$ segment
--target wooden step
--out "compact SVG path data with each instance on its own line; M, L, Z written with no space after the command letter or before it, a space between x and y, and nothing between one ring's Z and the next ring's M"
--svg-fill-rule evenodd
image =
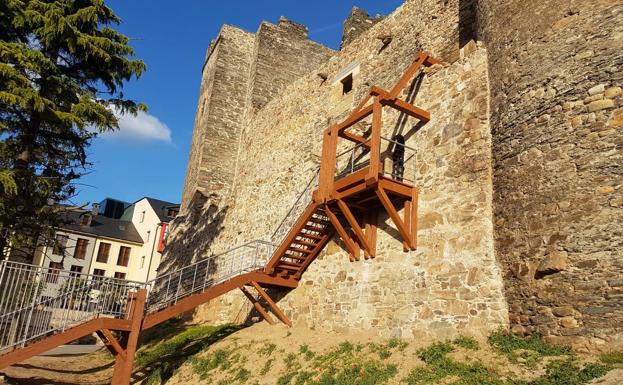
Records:
M323 232L325 228L321 228L316 226L312 226L306 225L302 228L305 230L319 232Z
M285 254L281 255L281 258L290 258L302 261L306 260L308 258L305 256L298 256L290 254Z
M314 217L312 217L307 221L309 222L324 225L322 226L326 226L330 224L330 221L329 221L322 219Z
M295 239L292 243L293 244L297 244L314 248L318 245L318 243L314 243L301 240L299 240Z
M279 269L293 271L299 271L301 267L300 265L295 265L285 264L285 262L281 261L275 266L275 269Z
M303 233L299 232L299 233L297 236L306 238L311 239L321 240L323 239L323 235L316 235L307 233Z
M300 248L296 248L291 246L287 249L290 251L292 251L307 254L311 254L312 252L311 250Z

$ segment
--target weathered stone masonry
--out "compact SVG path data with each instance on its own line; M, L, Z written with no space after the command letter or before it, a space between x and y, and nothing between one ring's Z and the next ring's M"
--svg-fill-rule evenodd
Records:
M332 241L304 276L300 286L279 302L296 324L342 332L348 329L368 330L380 335L440 339L459 334L485 335L493 329L510 324L517 333L539 331L553 339L590 347L615 346L623 330L622 191L621 69L623 37L620 1L579 2L455 1L410 0L382 20L367 24L335 54L308 41L301 26L282 20L278 26L263 24L255 35L225 26L206 62L185 191L185 204L198 189L208 201L179 218L171 240L167 264L181 263L271 234L317 165L323 129L349 112L371 85L391 86L422 48L448 64L423 76L413 103L431 112L432 121L416 133L415 122L387 113L384 120L385 137L401 132L418 152L419 220L418 251L405 254L390 225L381 226L377 259L350 263L341 245ZM196 319L222 321L249 314L243 296L231 293L197 312ZM235 73L244 77L238 86L225 81L232 99L245 101L242 110L219 111L219 83ZM354 91L342 96L340 78L351 73ZM223 63L221 71L246 68L221 78L218 63ZM199 159L196 151L217 146L220 152L203 151ZM310 49L315 53L302 58L296 53ZM218 168L234 161L235 171ZM392 36L387 47L377 37ZM215 108L202 110L202 99ZM225 53L228 35L232 53ZM278 75L268 70L279 65Z

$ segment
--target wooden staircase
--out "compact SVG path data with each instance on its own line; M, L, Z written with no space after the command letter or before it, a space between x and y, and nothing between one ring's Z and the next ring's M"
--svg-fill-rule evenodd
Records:
M240 289L267 322L274 323L265 306L283 323L291 325L290 321L270 297L266 289L294 290L304 273L335 234L341 239L351 261L375 257L378 213L385 210L402 238L404 250L416 250L418 190L415 186L415 166L412 176L404 176L403 171L387 173L383 156L397 145L409 149L405 144L381 137L382 108L388 106L425 124L431 115L398 97L422 66L430 66L439 62L426 53L420 52L413 63L389 92L374 86L348 118L327 128L323 134L323 148L318 185L309 184L302 195L311 195L310 201L298 201L274 234L288 233L274 245L263 241L256 241L234 248L221 255L210 257L161 276L145 284L72 272L60 271L66 282L75 283L73 291L65 291L63 295L78 298L88 297L87 289L109 290L116 300L105 304L106 293L95 308L87 301L69 302L44 294L38 287L41 282L58 281L59 271L0 260L0 369L86 335L96 332L116 359L112 384L129 385L139 333L233 290ZM351 153L370 157L364 162L341 171L336 168L338 142L341 138L356 143ZM41 314L54 311L70 313L79 318L52 327ZM371 133L365 137L350 129L368 116L372 116ZM11 292L24 285L31 288L31 296L17 304ZM16 324L24 318L28 322L3 330L6 324ZM267 246L270 251L266 253L267 262L258 258ZM117 339L110 331L117 331L122 337ZM120 305L119 299L126 301L126 306ZM79 309L68 308L78 303ZM22 336L15 341L16 333Z
M264 270L268 274L286 278L290 278L298 281L302 275L332 237L334 233L334 229L323 208L319 205L313 202L309 205L276 251Z

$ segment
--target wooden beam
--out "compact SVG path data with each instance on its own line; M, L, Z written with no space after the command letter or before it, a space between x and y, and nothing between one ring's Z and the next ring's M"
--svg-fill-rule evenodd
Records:
M381 99L381 104L386 105L396 109L406 114L418 119L423 122L427 122L430 121L430 113L420 108L416 107L411 104L400 99Z
M146 316L143 325L143 330L150 328L166 320L190 310L217 297L246 284L253 280L264 284L293 289L297 286L297 282L292 279L287 279L279 277L272 277L263 272L252 272L234 277L232 279L210 287L204 291L181 299L175 304L157 312L151 313Z
M388 213L403 238L408 244L409 248L412 248L410 231L406 227L392 203L391 201L381 186L379 186L375 191L381 202L383 206Z
M360 244L363 248L365 253L370 254L371 248L363 231L361 227L348 206L343 200L339 199L338 198L337 203L339 208L344 215L351 227ZM359 255L359 253L356 254Z
M5 354L0 355L0 369L3 369L34 356L38 355L58 346L68 343L84 336L90 335L98 330L122 324L118 322L108 322L114 320L106 318L97 318L71 328L65 330L64 332L45 337L38 341L23 348L17 349ZM119 320L113 321L121 321L125 325L129 324L129 321Z
M367 95L366 95L354 110L354 112L356 112L362 109L371 98L373 95L371 91L372 91L372 87L370 91Z
M418 231L417 220L418 206L419 192L417 188L413 187L412 191L411 208L410 233L411 231L411 242L412 250L417 250L417 229Z
M405 226L409 231L409 237L411 237L411 203L408 199L404 203L404 222ZM403 240L403 251L407 252L408 251L410 250L410 244L407 240Z
M101 329L96 332L97 334L105 345L114 356L121 355L125 360L125 352L118 340L117 340L109 329Z
M375 96L373 105L372 106L373 111L372 122L372 131L370 139L370 163L366 180L366 184L370 185L378 181L378 177L380 165L380 150L382 115L382 106L377 95Z
M366 217L365 232L368 244L370 245L370 251L367 256L371 258L375 258L376 254L377 233L378 211L374 210L367 211Z
M417 60L412 64L411 64L391 90L390 93L391 97L398 97L404 89L408 83L410 79L414 76L422 65L426 60L429 55L424 52L418 52L417 56Z
M243 286L241 286L240 289L253 305L254 307L270 325L274 325L276 323L270 315L254 296Z
M116 357L111 385L126 385L130 384L134 360L135 354L138 344L138 340L144 315L144 311L147 295L147 289L138 289L133 298L130 300L132 312L130 320L131 322L131 329L128 336L125 351L125 355L117 355Z
M337 124L336 127L339 133L347 129L356 123L363 119L372 114L373 106L371 105L358 111L353 112L350 116L341 123Z
M413 186L406 185L404 182L400 182L387 177L380 178L379 184L383 187L384 190L389 191L394 194L406 199L411 199Z
M345 139L349 140L353 142L362 144L364 147L369 148L369 144L367 139L360 135L354 134L347 131L343 131L339 133L339 136Z
M257 282L251 280L250 284L255 288L258 293L267 303L276 317L288 326L292 326L291 322L285 314L279 309L275 303L270 297Z
M335 214L331 211L327 204L325 206L325 212L331 221L338 234L344 242L349 252L351 262L358 260L360 255L356 254L357 250L353 241L348 234L341 224L339 220Z

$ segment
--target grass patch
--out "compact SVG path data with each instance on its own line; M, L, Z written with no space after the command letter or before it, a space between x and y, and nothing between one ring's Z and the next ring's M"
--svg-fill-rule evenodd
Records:
M251 373L250 371L245 368L240 368L236 374L234 378L234 379L243 383L247 382Z
M566 359L553 361L546 366L546 373L541 377L530 381L514 380L508 382L513 385L582 385L603 376L611 369L605 365L590 363L581 368L572 356Z
M299 369L301 366L298 361L297 356L295 353L289 353L284 360L287 369L291 370L294 369Z
M265 375L269 372L271 368L273 363L274 363L274 359L271 358L266 361L264 365L260 371L260 375Z
M599 358L602 363L610 365L618 365L623 364L623 352L611 352L607 353L601 354Z
M478 350L479 348L479 344L474 338L470 337L463 336L459 336L459 337L452 341L452 343L456 346L466 349L473 350Z
M548 356L560 356L573 354L573 351L568 347L553 346L545 342L540 335L536 334L528 337L520 337L503 331L499 331L491 334L488 338L489 344L497 351L504 354L513 363L521 363L529 366L533 366L542 358Z
M205 326L201 325L185 327L176 321L172 321L163 324L150 334L146 341L146 345L138 352L135 362L135 366L147 372L148 384L157 384L162 383L169 379L177 369L190 357L217 341L224 338L240 328L232 325L212 326ZM156 344L158 338L161 342Z
M308 361L314 358L315 354L313 351L311 351L308 345L301 345L299 349L299 352L304 355L305 359Z
M258 350L258 353L263 356L269 356L275 351L276 347L276 345L272 343L266 343L263 347Z

